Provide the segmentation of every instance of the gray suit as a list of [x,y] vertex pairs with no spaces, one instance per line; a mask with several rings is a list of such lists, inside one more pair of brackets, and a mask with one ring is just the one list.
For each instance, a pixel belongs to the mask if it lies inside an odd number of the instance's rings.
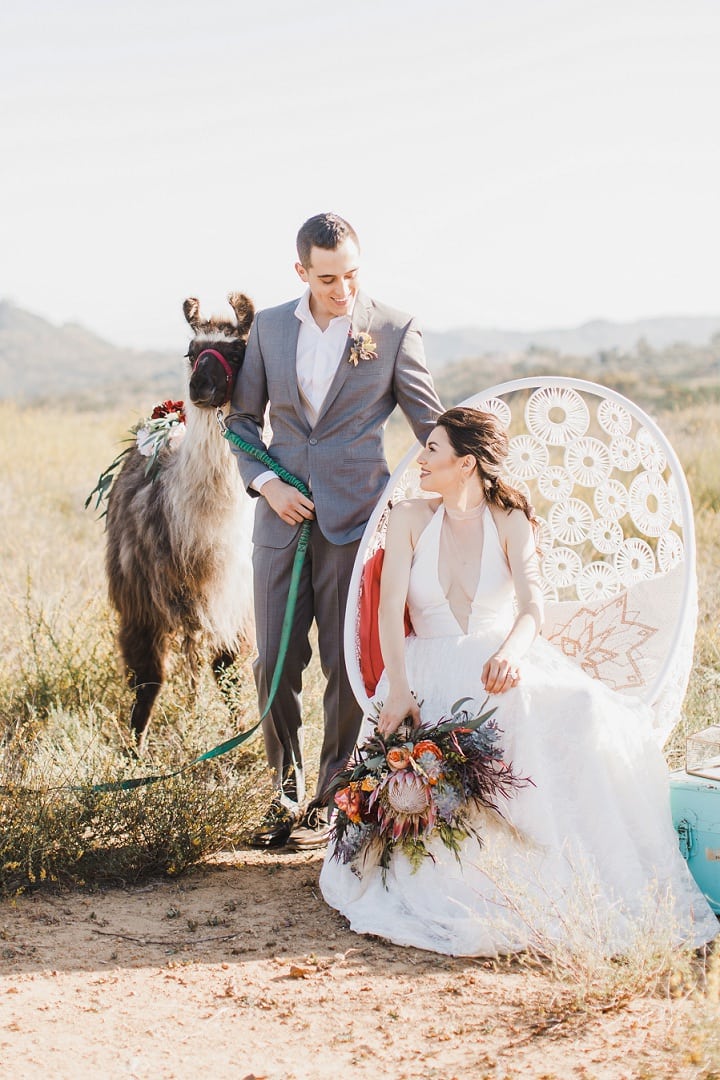
[[[249,443],[262,447],[261,430],[268,401],[272,439],[268,449],[274,460],[310,487],[316,515],[298,598],[293,633],[280,688],[263,727],[268,761],[280,779],[295,766],[302,788],[302,724],[300,706],[302,673],[312,655],[307,636],[314,617],[317,623],[321,665],[328,682],[324,699],[325,728],[316,798],[320,799],[332,775],[346,764],[358,734],[361,717],[346,676],[343,651],[343,621],[348,586],[359,539],[389,476],[383,443],[384,424],[397,403],[420,441],[424,441],[442,409],[426,367],[421,334],[411,317],[382,305],[359,292],[353,305],[352,334],[368,332],[376,346],[377,357],[350,364],[350,338],[314,424],[309,421],[300,398],[296,370],[296,353],[300,322],[294,313],[298,300],[257,313],[251,332],[242,370],[236,384],[228,426]],[[257,507],[254,530],[255,607],[258,655],[254,668],[260,703],[264,707],[276,659],[298,527],[285,524],[262,497]],[[250,485],[266,468],[248,455],[235,450],[242,479],[252,495]]]

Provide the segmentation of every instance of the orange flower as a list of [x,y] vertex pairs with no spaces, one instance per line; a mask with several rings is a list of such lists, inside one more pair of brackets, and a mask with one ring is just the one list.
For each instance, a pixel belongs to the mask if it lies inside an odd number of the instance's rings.
[[440,748],[432,740],[420,740],[413,749],[413,758],[416,763],[416,768],[424,775],[431,785],[435,785],[441,776],[443,771],[442,763],[444,756]]
[[388,765],[393,771],[397,771],[407,767],[411,759],[411,755],[408,749],[404,747],[393,747],[387,751],[386,758]]
[[362,819],[361,811],[362,807],[362,793],[354,786],[348,786],[335,793],[335,802],[339,809],[346,814],[350,821],[357,823],[361,823]]
[[415,745],[413,752],[414,759],[417,760],[425,753],[429,753],[435,755],[439,760],[443,760],[443,754],[439,747],[433,742],[429,740],[422,740]]

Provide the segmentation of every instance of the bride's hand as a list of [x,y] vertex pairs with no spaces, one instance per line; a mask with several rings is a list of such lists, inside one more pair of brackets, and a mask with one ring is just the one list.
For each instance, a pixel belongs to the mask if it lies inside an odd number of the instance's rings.
[[381,735],[388,736],[395,733],[405,719],[411,719],[413,728],[420,725],[420,711],[418,702],[409,690],[395,694],[391,692],[382,707],[378,719],[377,728]]
[[490,694],[501,694],[517,686],[520,680],[518,664],[499,654],[495,654],[488,659],[483,668],[481,678],[485,690]]

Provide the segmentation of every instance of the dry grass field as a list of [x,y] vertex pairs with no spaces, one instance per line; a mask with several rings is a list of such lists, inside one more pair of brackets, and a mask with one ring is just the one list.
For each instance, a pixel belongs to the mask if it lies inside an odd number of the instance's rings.
[[[255,710],[249,655],[240,660],[233,716],[208,675],[192,694],[179,664],[162,692],[142,765],[131,756],[127,727],[130,696],[119,675],[103,570],[103,526],[82,503],[137,413],[128,406],[85,412],[1,404],[0,413],[0,1075],[190,1077],[204,1067],[221,1077],[303,1080],[316,1077],[553,1078],[720,1078],[720,965],[710,959],[647,948],[621,964],[593,955],[492,962],[443,958],[351,935],[342,918],[325,907],[317,892],[318,856],[251,853],[242,844],[268,797],[260,742],[169,781],[136,792],[92,793],[89,784],[176,767],[252,722]],[[686,734],[720,717],[720,405],[679,410],[657,417],[686,468],[696,511],[701,617],[685,719],[668,746],[669,763],[680,764]],[[316,751],[321,678],[314,660],[305,697],[312,754]],[[409,441],[400,426],[390,426],[391,457],[398,460]]]

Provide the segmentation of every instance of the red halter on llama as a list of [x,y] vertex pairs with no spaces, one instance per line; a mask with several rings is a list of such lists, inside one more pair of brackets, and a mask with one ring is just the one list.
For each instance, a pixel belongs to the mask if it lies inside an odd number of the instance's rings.
[[136,693],[130,721],[139,748],[143,745],[153,706],[164,679],[167,656],[172,640],[179,642],[194,678],[201,653],[208,651],[216,677],[231,665],[240,647],[248,642],[252,633],[251,502],[244,489],[228,443],[218,432],[215,409],[227,407],[243,358],[255,307],[244,294],[232,293],[228,298],[237,321],[215,317],[202,320],[197,299],[187,299],[182,308],[194,334],[188,350],[188,399],[185,403],[186,429],[182,438],[166,438],[147,447],[141,438],[128,454],[110,490],[108,503],[106,566],[110,598],[119,615],[119,643],[130,684]]

